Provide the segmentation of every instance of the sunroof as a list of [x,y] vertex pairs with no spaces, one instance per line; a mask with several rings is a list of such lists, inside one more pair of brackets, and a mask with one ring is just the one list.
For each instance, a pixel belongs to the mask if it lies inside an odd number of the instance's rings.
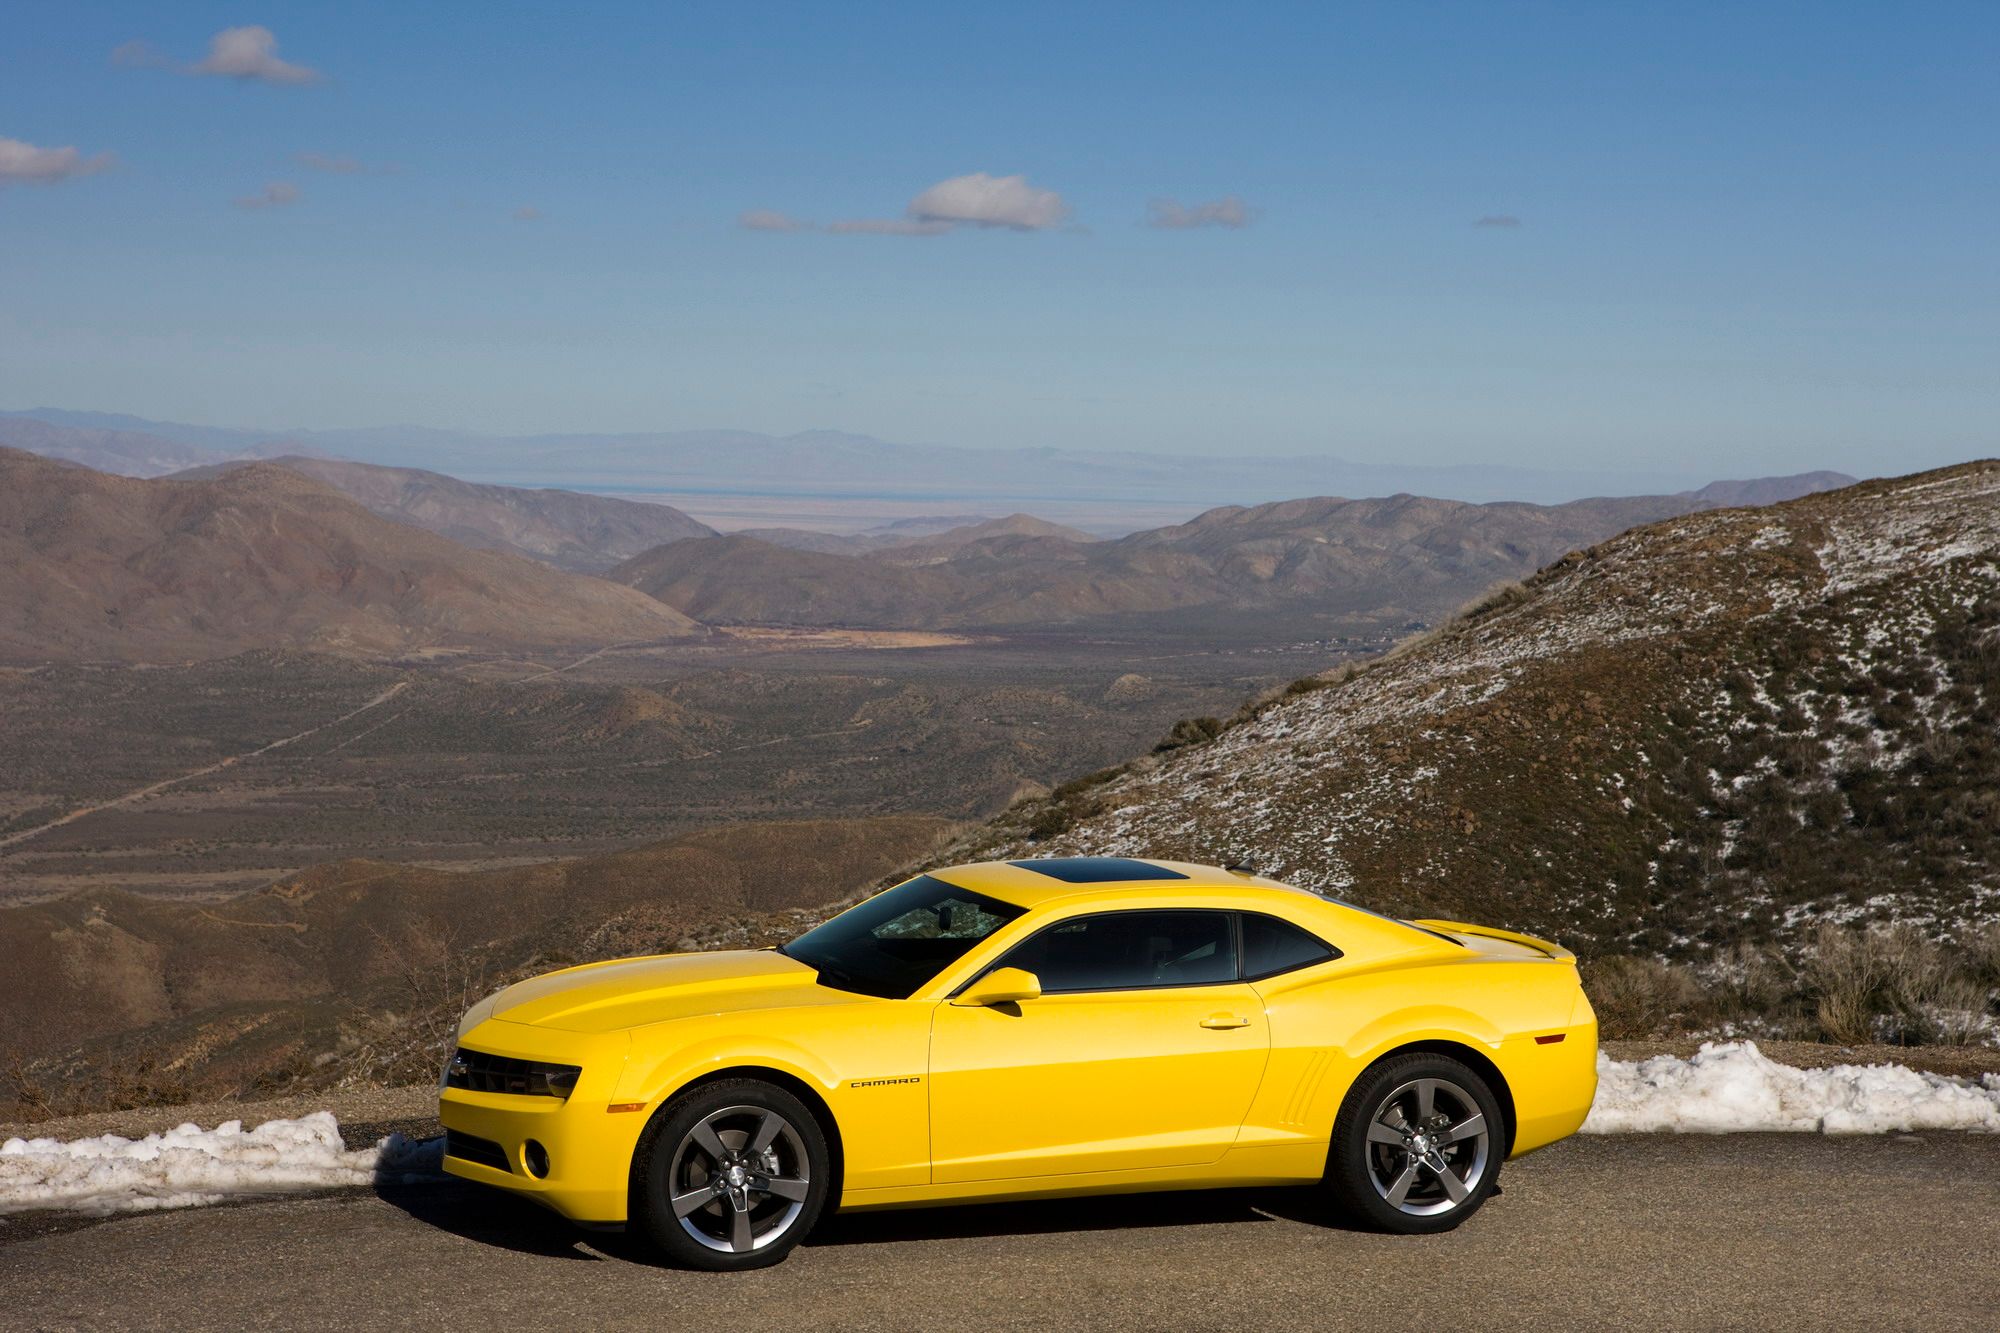
[[1188,877],[1183,873],[1141,860],[1116,857],[1053,857],[1011,861],[1009,864],[1073,884],[1155,880],[1180,880]]

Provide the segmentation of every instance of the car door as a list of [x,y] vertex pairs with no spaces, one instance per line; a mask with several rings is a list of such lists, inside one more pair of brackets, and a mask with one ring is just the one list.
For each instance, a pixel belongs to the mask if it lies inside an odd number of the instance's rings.
[[1036,974],[1044,993],[1037,999],[996,1006],[937,1005],[933,1020],[930,1074],[933,1181],[951,1183],[1099,1171],[1189,1166],[1214,1162],[1233,1144],[1261,1078],[1270,1047],[1268,1029],[1257,994],[1238,976],[1236,934],[1230,912],[1196,910],[1136,910],[1088,914],[1053,923],[1000,958],[988,970],[1014,966]]

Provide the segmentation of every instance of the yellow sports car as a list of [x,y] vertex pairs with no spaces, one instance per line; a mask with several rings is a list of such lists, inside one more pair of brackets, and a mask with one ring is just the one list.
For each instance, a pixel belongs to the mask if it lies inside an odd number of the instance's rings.
[[669,955],[592,964],[529,979],[481,1001],[465,1015],[440,1090],[448,1172],[529,1195],[576,1221],[640,1226],[675,1261],[725,1271],[774,1264],[804,1237],[823,1211],[1215,1186],[1321,1185],[1358,1219],[1393,1232],[1435,1232],[1457,1226],[1495,1191],[1501,1161],[1568,1136],[1582,1124],[1595,1092],[1596,1023],[1569,951],[1516,933],[1444,921],[1398,921],[1235,869],[1119,858],[1049,858],[959,866],[920,876],[868,899],[776,950]]

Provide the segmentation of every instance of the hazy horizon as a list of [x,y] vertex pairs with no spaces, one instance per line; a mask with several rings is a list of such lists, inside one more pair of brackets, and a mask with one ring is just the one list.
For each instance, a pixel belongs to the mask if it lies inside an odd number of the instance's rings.
[[[0,409],[0,419],[35,421],[71,430],[131,432],[179,451],[178,458],[149,460],[72,457],[150,476],[224,459],[292,453],[426,470],[486,484],[563,489],[667,502],[725,528],[765,525],[764,513],[791,514],[782,524],[852,530],[872,523],[966,508],[995,516],[1019,509],[1104,534],[1179,522],[1217,505],[1251,505],[1316,496],[1375,497],[1408,494],[1481,503],[1505,501],[1551,504],[1593,497],[1677,493],[1750,476],[1608,467],[1593,470],[1520,467],[1498,462],[1440,466],[1316,455],[1215,458],[1142,451],[1033,449],[893,441],[828,429],[781,436],[734,430],[646,431],[615,434],[495,435],[411,425],[322,430],[166,422],[117,413],[41,407]],[[824,522],[798,521],[818,508]]]

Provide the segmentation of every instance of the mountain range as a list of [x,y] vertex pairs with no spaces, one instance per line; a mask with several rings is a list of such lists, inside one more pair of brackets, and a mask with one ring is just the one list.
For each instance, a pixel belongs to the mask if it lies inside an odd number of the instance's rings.
[[1309,608],[1314,614],[1369,618],[1383,623],[1434,620],[1495,582],[1522,577],[1549,561],[1640,523],[1717,506],[1736,494],[1799,495],[1844,480],[1835,473],[1715,485],[1705,493],[1584,500],[1558,506],[1500,503],[1482,505],[1406,495],[1364,500],[1320,498],[1212,509],[1187,523],[1095,542],[1042,525],[987,526],[863,553],[784,548],[745,534],[667,544],[620,564],[608,574],[703,622],[911,628],[954,628],[1070,624],[1109,618],[1224,611],[1233,615]]
[[1801,494],[1846,480],[1834,473],[1716,484],[1700,492],[1535,505],[1513,502],[1480,505],[1405,495],[1369,500],[1322,498],[1210,509],[1192,521],[1108,541],[1022,513],[936,531],[937,521],[906,523],[847,539],[843,549],[806,549],[745,534],[721,535],[669,507],[600,496],[479,484],[427,471],[311,457],[209,464],[151,480],[111,476],[75,461],[0,449],[0,552],[13,576],[0,594],[0,652],[12,658],[158,661],[210,657],[262,646],[390,656],[421,649],[651,642],[695,633],[696,623],[882,629],[1074,627],[1199,614],[1260,634],[1243,617],[1310,617],[1320,634],[1358,630],[1364,637],[1438,618],[1484,588],[1633,525],[1742,498]]
[[[1226,503],[1254,504],[1298,495],[1376,496],[1407,492],[1480,502],[1514,500],[1553,504],[1594,495],[1679,491],[1701,479],[1672,471],[1554,470],[1487,464],[1431,466],[1320,455],[1284,457],[1260,455],[1242,438],[1219,439],[1211,454],[1169,455],[1029,446],[979,449],[891,442],[842,431],[819,430],[784,436],[729,430],[500,436],[408,426],[332,430],[216,428],[115,414],[42,408],[0,415],[0,422],[31,420],[48,426],[117,434],[114,448],[78,442],[76,462],[145,476],[233,458],[305,454],[432,470],[475,481],[576,489],[731,493],[750,487],[769,495],[862,496],[976,501],[979,508],[1035,508],[1037,502],[1115,499],[1203,507]],[[171,447],[181,450],[167,467],[147,461]],[[0,428],[0,445],[29,446]],[[154,437],[158,444],[141,445],[132,436]]]

